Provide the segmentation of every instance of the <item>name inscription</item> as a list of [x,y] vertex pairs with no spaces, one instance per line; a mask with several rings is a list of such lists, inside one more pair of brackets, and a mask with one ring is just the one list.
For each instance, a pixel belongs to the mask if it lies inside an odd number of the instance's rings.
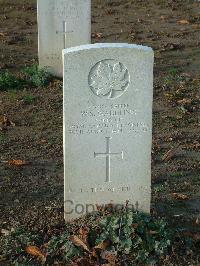
[[125,132],[144,133],[150,131],[150,126],[143,121],[139,121],[136,117],[139,111],[130,108],[128,104],[115,104],[105,105],[101,104],[103,105],[98,105],[89,107],[85,110],[81,110],[80,115],[80,122],[70,124],[68,129],[68,133],[73,135],[96,134],[119,134]]
[[48,5],[45,10],[40,10],[40,13],[48,15],[52,15],[56,17],[63,18],[78,18],[79,16],[79,14],[80,6],[76,6],[78,5],[74,2],[72,1],[57,1],[53,0],[48,2]]

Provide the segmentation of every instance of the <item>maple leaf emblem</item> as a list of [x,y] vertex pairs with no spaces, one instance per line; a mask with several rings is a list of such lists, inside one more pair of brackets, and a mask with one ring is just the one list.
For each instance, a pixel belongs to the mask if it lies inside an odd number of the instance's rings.
[[100,62],[91,76],[90,85],[93,89],[97,96],[100,96],[110,98],[115,98],[116,91],[120,92],[120,95],[124,92],[127,87],[129,83],[129,76],[128,71],[120,62],[112,64],[111,64],[105,61],[113,61],[111,60],[106,60]]

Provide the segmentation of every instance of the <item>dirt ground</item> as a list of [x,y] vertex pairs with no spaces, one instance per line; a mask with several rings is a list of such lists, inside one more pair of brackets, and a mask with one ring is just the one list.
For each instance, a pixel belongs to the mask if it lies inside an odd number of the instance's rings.
[[[200,5],[199,1],[187,0],[92,0],[92,42],[124,42],[140,44],[150,46],[155,50],[155,67],[153,119],[152,179],[152,213],[166,218],[172,226],[178,227],[196,234],[199,227],[200,195],[199,160],[198,162],[200,145],[199,138],[198,115],[200,84]],[[56,224],[63,221],[63,163],[62,140],[62,81],[54,80],[48,87],[37,89],[27,88],[21,91],[0,92],[0,116],[6,113],[16,125],[5,132],[0,132],[0,184],[1,222],[3,227],[8,228],[24,224],[43,229],[46,225]],[[37,63],[37,33],[36,0],[0,0],[0,71],[6,69],[17,72],[21,67]],[[21,159],[31,162],[27,166],[19,167],[10,166],[3,162],[10,159]],[[34,102],[30,104],[23,100],[25,95],[31,95],[36,97]]]

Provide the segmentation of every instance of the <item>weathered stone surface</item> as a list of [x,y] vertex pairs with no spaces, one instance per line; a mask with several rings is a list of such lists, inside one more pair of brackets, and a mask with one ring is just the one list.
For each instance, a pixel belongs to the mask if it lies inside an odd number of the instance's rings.
[[39,52],[39,63],[42,68],[48,66],[50,70],[54,75],[62,77],[62,49],[83,44],[87,44],[91,42],[91,0],[38,0],[38,12]]
[[150,212],[151,184],[152,103],[153,93],[153,52],[151,48],[126,44],[95,44],[70,48],[63,51],[64,69],[64,153],[65,175],[65,217],[67,221],[95,208],[97,205],[112,203],[125,205],[127,200],[133,206],[147,212]]

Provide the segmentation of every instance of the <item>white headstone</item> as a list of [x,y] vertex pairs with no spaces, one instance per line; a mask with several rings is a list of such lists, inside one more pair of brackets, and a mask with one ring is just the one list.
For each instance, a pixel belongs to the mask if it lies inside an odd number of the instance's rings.
[[83,44],[91,43],[91,0],[38,0],[38,28],[39,38],[38,42],[39,50],[39,63],[41,67],[49,67],[50,72],[57,76],[62,77],[62,49],[63,49]]
[[63,51],[64,69],[64,157],[65,179],[65,220],[71,220],[86,212],[92,211],[96,206],[111,203],[125,205],[128,200],[130,206],[134,206],[143,211],[149,212],[151,195],[151,156],[152,122],[153,76],[153,50],[148,47],[125,44],[94,44],[71,48]]

